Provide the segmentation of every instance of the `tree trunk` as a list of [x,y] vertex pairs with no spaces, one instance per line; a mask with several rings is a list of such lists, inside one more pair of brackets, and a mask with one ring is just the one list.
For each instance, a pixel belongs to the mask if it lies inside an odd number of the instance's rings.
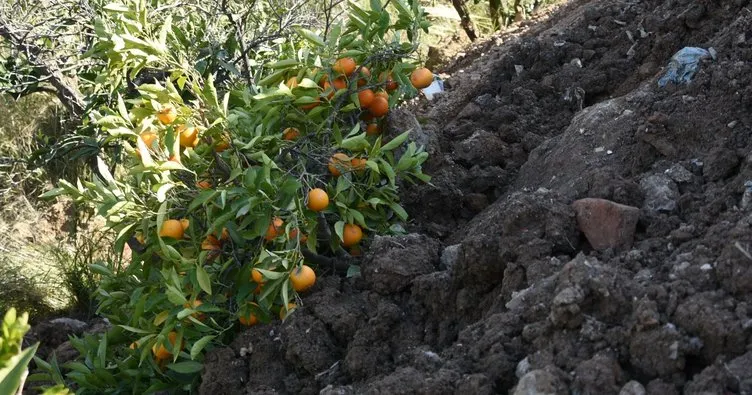
[[463,0],[452,0],[452,3],[458,14],[460,18],[460,22],[461,26],[471,41],[476,40],[477,36],[468,9]]

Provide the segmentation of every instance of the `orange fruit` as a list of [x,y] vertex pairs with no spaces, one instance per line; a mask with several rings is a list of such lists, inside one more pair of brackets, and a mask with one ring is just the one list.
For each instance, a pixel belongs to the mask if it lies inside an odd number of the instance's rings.
[[346,247],[350,247],[355,245],[359,243],[363,236],[362,230],[360,226],[356,224],[345,224],[343,231],[343,245]]
[[366,134],[369,135],[377,135],[381,133],[380,126],[376,123],[369,123],[367,126],[366,130]]
[[281,320],[284,320],[288,314],[292,313],[297,307],[298,306],[294,303],[288,303],[287,308],[283,307],[280,310],[280,311],[279,315]]
[[174,106],[168,104],[168,105],[163,106],[161,110],[157,112],[157,117],[162,124],[168,125],[174,122],[177,117],[177,111]]
[[230,147],[230,143],[227,139],[223,138],[220,139],[219,138],[214,148],[215,152],[220,153],[224,151]]
[[[248,308],[247,314],[243,315],[242,315],[238,318],[240,323],[245,326],[252,326],[258,323],[258,318],[255,316],[250,308]],[[248,304],[252,305],[259,306],[255,303],[251,302]]]
[[307,104],[301,105],[300,108],[305,111],[310,110],[320,105],[320,98],[318,97],[316,97],[314,102]]
[[[298,228],[294,228],[290,231],[289,235],[289,239],[292,240],[296,240],[298,236],[299,230]],[[307,235],[303,233],[300,233],[300,243],[306,243],[307,241]]]
[[284,222],[280,217],[274,217],[268,228],[265,236],[265,240],[269,241],[273,240],[283,232],[283,228]]
[[361,108],[366,108],[370,106],[373,102],[374,98],[374,94],[372,90],[370,89],[366,89],[358,92],[358,98],[360,105]]
[[311,190],[308,194],[308,198],[307,207],[313,211],[318,212],[323,210],[327,208],[329,204],[329,198],[327,192],[320,188],[316,188]]
[[360,68],[360,70],[359,75],[363,77],[363,78],[358,79],[357,84],[358,87],[365,86],[368,82],[368,80],[371,76],[370,70],[366,67],[364,66]]
[[180,146],[185,147],[191,147],[195,146],[198,140],[198,130],[194,127],[188,127],[185,125],[181,125],[176,129],[179,134]]
[[351,167],[356,171],[361,171],[365,169],[367,160],[366,158],[353,158],[351,161]]
[[169,219],[164,221],[161,228],[159,232],[159,237],[170,237],[178,240],[183,238],[184,233],[184,229],[181,223],[181,221],[173,219]]
[[283,132],[283,139],[286,140],[290,141],[295,140],[300,136],[300,131],[296,128],[286,128]]
[[335,93],[335,90],[331,88],[331,84],[328,82],[324,82],[322,86],[322,88],[324,92],[328,92],[327,96],[327,100],[331,100],[333,97]]
[[157,134],[151,131],[144,131],[139,135],[140,137],[144,142],[147,147],[151,149],[153,148],[152,144],[157,140]]
[[[169,358],[172,356],[172,352],[170,352],[164,344],[155,344],[152,348],[152,352],[157,360],[164,360]],[[182,343],[176,347],[175,342],[178,334],[174,331],[168,332],[168,340],[174,351],[179,351],[182,347]]]
[[388,101],[389,99],[389,95],[386,91],[382,90],[379,90],[379,91],[375,93],[375,97],[382,97]]
[[[191,308],[196,309],[204,303],[201,300],[197,299],[192,302],[187,302],[183,304],[184,308]],[[194,313],[190,315],[192,316],[202,322],[205,317],[205,314],[198,312]]]
[[202,241],[201,246],[201,250],[208,250],[210,251],[217,250],[221,249],[221,244],[217,238],[213,235],[209,235]]
[[388,101],[382,97],[375,97],[371,103],[369,107],[370,113],[375,117],[379,117],[383,116],[387,114],[389,110],[389,105]]
[[392,74],[390,73],[388,74],[385,72],[380,75],[380,76],[379,80],[384,83],[384,87],[388,92],[392,92],[398,88],[398,84],[394,79]]
[[129,347],[131,350],[135,350],[138,346],[139,345],[135,342],[132,342],[129,346]]
[[290,274],[290,280],[292,285],[296,292],[302,292],[307,290],[312,287],[315,283],[316,279],[316,275],[313,269],[306,265],[301,265],[293,270]]
[[293,76],[287,80],[286,85],[288,88],[293,89],[297,87],[298,85],[298,80],[296,76]]
[[429,69],[425,68],[419,68],[411,73],[410,80],[412,85],[417,89],[422,89],[427,87],[431,85],[434,79],[433,74]]
[[184,231],[188,229],[190,225],[190,221],[189,220],[185,218],[180,220],[180,223]]
[[230,239],[230,235],[228,230],[227,228],[223,228],[221,233],[220,238],[222,241],[226,241]]
[[353,58],[349,57],[344,57],[346,58],[341,58],[336,61],[333,66],[332,70],[339,74],[343,74],[348,76],[354,72],[356,68],[356,64]]
[[342,153],[335,153],[330,159],[328,166],[330,173],[335,177],[340,176],[342,171],[349,171],[349,166],[350,158],[346,154]]
[[206,190],[211,188],[211,184],[209,181],[205,180],[201,180],[196,183],[196,185],[199,189]]
[[347,80],[343,77],[338,77],[333,81],[332,86],[333,86],[335,90],[346,89],[348,84],[347,85]]
[[258,284],[264,284],[264,277],[262,273],[257,269],[253,269],[251,275],[251,277],[254,282]]

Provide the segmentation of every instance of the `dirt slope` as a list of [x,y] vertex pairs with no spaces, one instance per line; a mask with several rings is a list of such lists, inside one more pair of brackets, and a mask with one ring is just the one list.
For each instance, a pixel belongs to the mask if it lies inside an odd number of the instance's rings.
[[[752,393],[752,254],[752,213],[742,202],[745,181],[752,180],[752,14],[748,0],[718,2],[679,0],[607,1],[574,1],[545,21],[515,35],[500,36],[449,67],[448,91],[438,100],[392,114],[392,127],[415,126],[414,139],[427,145],[432,156],[426,170],[433,176],[433,186],[404,186],[404,197],[413,220],[410,236],[372,239],[359,279],[325,276],[303,299],[304,305],[282,324],[256,326],[240,334],[231,347],[209,352],[201,392],[205,394],[485,394],[508,393],[593,394]],[[673,53],[686,46],[714,47],[718,58],[705,61],[690,84],[660,88],[657,81]],[[637,209],[617,207],[590,225],[616,230],[621,248],[597,248],[571,203],[581,198],[601,198]]]

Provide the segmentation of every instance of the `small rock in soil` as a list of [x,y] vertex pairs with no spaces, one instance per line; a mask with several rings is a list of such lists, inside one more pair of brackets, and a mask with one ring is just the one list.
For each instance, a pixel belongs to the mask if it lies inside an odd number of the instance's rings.
[[639,216],[639,208],[628,206],[603,199],[587,198],[576,201],[571,204],[576,213],[576,217],[579,228],[585,235],[592,247],[597,250],[604,250],[609,248],[620,249],[628,249],[632,245]]
[[408,287],[414,278],[434,271],[438,268],[439,260],[439,242],[424,235],[410,234],[405,236],[391,237],[384,237],[376,236],[371,246],[365,261],[360,268],[364,281],[375,291],[382,294],[390,294],[399,292]]
[[441,255],[440,260],[442,268],[447,270],[451,270],[454,265],[457,261],[459,257],[459,253],[461,245],[459,244],[455,244],[449,246],[444,249]]
[[478,164],[482,166],[503,165],[505,157],[509,155],[509,149],[505,143],[498,137],[494,134],[484,130],[477,130],[468,138],[455,144],[454,151],[455,156],[460,162],[472,165]]
[[546,368],[531,371],[522,377],[514,390],[513,395],[564,395],[569,394],[568,387],[565,380],[566,375],[559,368],[548,366]]
[[733,172],[739,164],[740,160],[734,151],[724,148],[716,148],[710,152],[708,156],[705,159],[705,165],[703,169],[703,176],[709,181],[717,181],[731,176]]
[[693,174],[683,166],[678,164],[675,164],[665,171],[665,174],[669,176],[671,179],[677,183],[687,183],[691,181],[693,177]]
[[665,212],[672,212],[676,210],[679,196],[678,188],[672,179],[665,175],[660,174],[651,175],[643,179],[640,183],[640,187],[645,197],[643,208],[650,212],[656,213]]
[[619,392],[619,395],[646,395],[646,389],[642,384],[637,381],[632,380],[627,383],[623,386]]

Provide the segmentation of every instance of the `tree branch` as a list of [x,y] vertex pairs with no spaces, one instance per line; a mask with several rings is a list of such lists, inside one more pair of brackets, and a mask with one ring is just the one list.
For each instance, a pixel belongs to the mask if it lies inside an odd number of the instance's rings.
[[77,88],[67,83],[66,78],[60,68],[55,64],[46,61],[39,56],[42,52],[42,48],[27,42],[12,29],[10,23],[4,19],[0,19],[0,37],[5,39],[18,51],[26,54],[27,60],[31,65],[39,69],[43,75],[49,76],[48,81],[55,89],[57,97],[70,113],[73,118],[77,120],[83,115],[85,108],[83,97]]

